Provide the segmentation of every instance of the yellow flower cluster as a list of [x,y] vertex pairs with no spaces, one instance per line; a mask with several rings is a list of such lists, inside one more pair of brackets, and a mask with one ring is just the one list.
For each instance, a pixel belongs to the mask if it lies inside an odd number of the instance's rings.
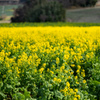
[[[44,77],[44,75],[47,80],[53,80],[54,84],[55,86],[55,83],[59,84],[59,86],[63,83],[64,86],[60,87],[59,90],[65,96],[69,95],[70,96],[74,96],[72,100],[78,100],[80,99],[80,95],[78,93],[78,89],[74,88],[76,89],[70,88],[74,85],[70,85],[72,84],[71,82],[73,78],[73,84],[77,84],[76,85],[80,84],[80,81],[85,84],[87,80],[84,80],[85,74],[84,66],[82,66],[83,62],[84,64],[88,61],[90,61],[94,58],[95,54],[94,53],[96,50],[100,45],[100,27],[52,27],[48,26],[50,27],[18,27],[8,28],[4,27],[0,28],[0,64],[6,67],[6,69],[7,73],[2,70],[1,69],[0,73],[3,77],[1,78],[6,78],[7,74],[10,74],[15,73],[15,76],[19,78],[25,75],[25,71],[26,71],[33,75],[39,72],[40,78]],[[82,81],[79,79],[81,75]],[[52,84],[53,84],[53,83],[49,83]]]

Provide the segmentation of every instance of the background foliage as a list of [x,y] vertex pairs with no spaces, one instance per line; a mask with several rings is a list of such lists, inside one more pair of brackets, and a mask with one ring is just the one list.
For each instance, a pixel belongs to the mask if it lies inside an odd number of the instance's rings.
[[[97,0],[55,0],[55,1],[58,1],[63,4],[64,7],[70,7],[70,6],[82,6],[82,7],[86,7],[86,6],[94,6],[97,1]],[[27,0],[20,0],[21,2],[26,2]],[[52,1],[52,0],[48,0],[48,1]],[[54,0],[53,1],[54,1]]]
[[65,17],[66,11],[60,3],[56,1],[39,0],[29,1],[31,0],[29,0],[26,2],[25,2],[24,6],[17,9],[16,10],[14,15],[15,16],[11,18],[11,21],[14,22],[54,22],[61,21],[65,21]]

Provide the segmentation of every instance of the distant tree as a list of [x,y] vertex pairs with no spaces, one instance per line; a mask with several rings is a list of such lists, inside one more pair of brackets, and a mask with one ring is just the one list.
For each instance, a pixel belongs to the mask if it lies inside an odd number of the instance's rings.
[[62,5],[63,3],[64,8],[65,6],[66,8],[71,6],[72,4],[72,0],[56,0],[59,1]]
[[[71,6],[80,6],[84,7],[89,6],[94,6],[96,4],[97,0],[47,0],[50,1],[59,1],[63,6],[67,8]],[[20,2],[25,2],[29,0],[27,0],[20,0]],[[31,0],[33,1],[35,0]]]
[[94,6],[98,0],[86,0],[86,5],[89,6]]
[[47,1],[49,0],[28,0],[24,3],[23,7],[19,7],[19,8],[15,10],[14,15],[15,16],[11,18],[11,21],[14,22],[49,22],[47,21],[52,22],[65,21],[65,16],[66,10],[58,1],[54,0],[53,1],[51,0]]
[[20,2],[26,2],[28,0],[20,0]]
[[63,4],[63,6],[67,8],[67,7],[74,6],[80,6],[84,7],[89,6],[94,6],[96,4],[97,0],[56,0]]
[[87,6],[94,6],[96,4],[97,0],[72,0],[74,1],[73,5],[78,6],[86,7]]
[[80,6],[85,7],[86,5],[86,1],[88,0],[75,0],[74,4],[72,5],[76,6]]

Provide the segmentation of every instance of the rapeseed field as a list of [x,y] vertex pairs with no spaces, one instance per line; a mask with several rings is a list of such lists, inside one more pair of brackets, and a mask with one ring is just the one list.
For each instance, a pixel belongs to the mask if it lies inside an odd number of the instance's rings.
[[39,27],[41,26],[35,27],[1,27],[0,30],[0,100],[99,100],[99,92],[100,92],[97,87],[100,83],[100,70],[99,72],[100,64],[100,60],[99,62],[100,54],[100,28],[99,26],[87,27],[74,27],[70,26],[70,27],[66,26],[60,27],[59,26],[55,27],[50,26],[44,27]]

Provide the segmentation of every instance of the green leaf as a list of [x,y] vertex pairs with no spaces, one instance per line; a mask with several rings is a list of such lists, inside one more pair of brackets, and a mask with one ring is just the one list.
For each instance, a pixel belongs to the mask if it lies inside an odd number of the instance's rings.
[[4,93],[0,92],[0,98],[5,98],[6,96]]
[[13,94],[12,99],[15,100],[25,100],[25,96],[23,94],[19,92],[20,93]]
[[30,95],[30,91],[29,93],[26,89],[24,92],[24,95],[26,99],[32,97]]
[[55,97],[60,99],[61,100],[62,100],[64,96],[63,96],[61,92],[57,90],[56,92],[55,90]]
[[13,87],[11,85],[7,84],[7,88],[9,89],[13,89]]
[[1,88],[2,86],[3,88],[3,82],[0,82],[0,90]]

